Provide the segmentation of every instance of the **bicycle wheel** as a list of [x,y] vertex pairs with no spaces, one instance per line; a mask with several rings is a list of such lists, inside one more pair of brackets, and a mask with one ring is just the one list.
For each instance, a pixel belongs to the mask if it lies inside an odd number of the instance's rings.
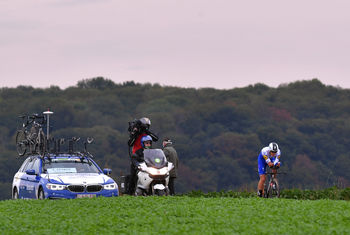
[[277,180],[277,179],[274,180],[275,184],[275,188],[274,191],[276,196],[275,197],[279,198],[280,196],[280,189],[279,184]]
[[280,191],[278,181],[275,179],[274,179],[270,181],[269,184],[267,193],[267,197],[270,198],[279,198],[280,194]]
[[265,189],[264,196],[265,198],[269,198],[269,197],[271,194],[270,190],[271,192],[271,186],[270,188],[271,184],[271,181],[269,181],[267,187]]
[[27,150],[28,144],[28,140],[26,139],[26,135],[24,131],[22,130],[18,130],[16,136],[16,148],[19,155],[20,156],[26,155],[25,154]]
[[47,145],[47,141],[45,136],[43,132],[40,132],[38,138],[39,136],[38,140],[38,144],[37,142],[38,148],[38,152],[41,156],[45,156],[44,155],[46,151]]

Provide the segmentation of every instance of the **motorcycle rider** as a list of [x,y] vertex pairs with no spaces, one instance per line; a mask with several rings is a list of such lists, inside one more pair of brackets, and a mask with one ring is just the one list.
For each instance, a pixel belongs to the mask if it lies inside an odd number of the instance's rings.
[[178,164],[178,156],[176,151],[172,144],[172,141],[168,138],[167,137],[163,139],[163,144],[162,142],[163,147],[163,151],[166,157],[168,162],[170,162],[174,164],[174,168],[170,171],[170,174],[168,186],[169,187],[170,195],[175,195],[175,189],[174,182],[177,176]]
[[271,142],[268,146],[263,148],[258,156],[258,169],[260,180],[259,178],[258,186],[258,190],[257,195],[261,198],[264,194],[264,186],[266,179],[266,167],[268,166],[271,168],[275,167],[272,170],[273,173],[276,173],[278,168],[280,167],[280,163],[279,161],[281,154],[279,147],[276,142]]
[[144,161],[144,157],[143,150],[146,149],[150,149],[152,146],[152,137],[148,135],[146,135],[142,137],[140,141],[141,145],[141,149],[140,147],[136,152],[131,155],[131,163],[130,174],[129,193],[130,195],[134,195],[137,181],[137,170],[140,164],[140,163]]

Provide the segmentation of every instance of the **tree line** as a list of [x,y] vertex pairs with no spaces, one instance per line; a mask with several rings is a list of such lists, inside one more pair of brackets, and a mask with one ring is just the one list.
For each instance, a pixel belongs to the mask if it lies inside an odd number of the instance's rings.
[[[172,140],[180,158],[179,177],[176,182],[177,191],[185,193],[194,190],[208,192],[226,190],[255,190],[258,178],[257,169],[257,156],[262,147],[273,141],[278,143],[282,152],[281,160],[282,164],[281,171],[288,173],[280,178],[283,188],[322,189],[333,186],[350,187],[350,159],[349,155],[350,137],[350,90],[324,85],[319,80],[299,81],[272,88],[261,83],[245,87],[221,90],[210,88],[199,89],[174,87],[148,83],[141,84],[131,81],[117,84],[110,80],[102,77],[81,80],[74,86],[64,89],[54,86],[45,89],[28,86],[19,86],[15,88],[0,88],[0,198],[10,198],[12,178],[24,159],[16,157],[15,134],[22,121],[17,116],[24,114],[41,113],[49,108],[55,113],[50,118],[51,132],[56,138],[78,136],[82,138],[93,137],[96,141],[89,147],[99,166],[112,168],[112,177],[116,178],[129,173],[128,134],[128,122],[141,117],[149,117],[152,123],[151,130],[161,138],[169,136]],[[161,142],[154,143],[154,147],[161,148]]]

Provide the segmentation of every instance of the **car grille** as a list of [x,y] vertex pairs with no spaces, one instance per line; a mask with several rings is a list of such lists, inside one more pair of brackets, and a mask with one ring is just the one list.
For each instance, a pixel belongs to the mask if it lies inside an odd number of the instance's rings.
[[102,185],[89,185],[86,187],[86,191],[89,192],[98,192],[102,190]]
[[71,192],[76,192],[78,193],[85,192],[85,190],[90,193],[94,192],[98,192],[102,190],[102,185],[86,185],[88,186],[80,185],[69,185],[68,188]]
[[68,188],[71,192],[83,192],[85,191],[85,187],[82,185],[69,185]]

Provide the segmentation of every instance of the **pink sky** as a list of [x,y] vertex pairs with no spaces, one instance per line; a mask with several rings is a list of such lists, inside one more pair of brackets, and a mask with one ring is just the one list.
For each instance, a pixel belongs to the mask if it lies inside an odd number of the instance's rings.
[[75,85],[79,80],[102,76],[119,83],[126,81],[145,82],[184,87],[212,87],[222,89],[241,87],[260,82],[276,88],[281,83],[317,78],[328,85],[350,88],[350,0],[295,0],[291,1],[271,0],[248,0],[242,1],[228,0],[59,0],[0,0],[0,87],[15,87],[19,85],[30,85],[36,87],[48,87],[55,84],[63,88]]

